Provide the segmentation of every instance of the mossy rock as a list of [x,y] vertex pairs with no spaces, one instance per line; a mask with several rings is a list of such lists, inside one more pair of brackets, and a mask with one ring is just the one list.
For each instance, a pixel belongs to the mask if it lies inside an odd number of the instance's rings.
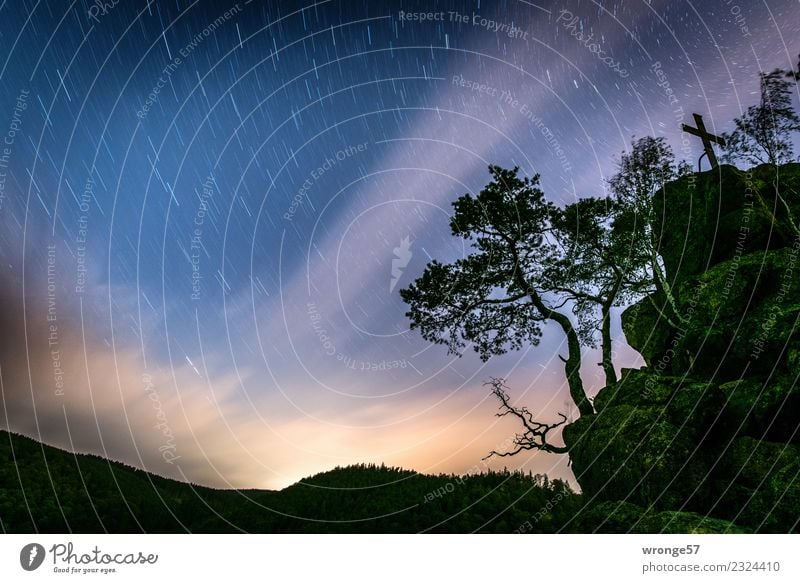
[[749,530],[728,521],[692,512],[674,511],[656,511],[623,501],[609,501],[580,512],[572,531],[576,532],[591,533],[612,533],[619,534],[632,533],[653,534],[658,533],[681,534],[714,534],[749,533]]
[[723,382],[737,380],[743,376],[767,378],[776,373],[790,373],[789,356],[797,360],[797,352],[800,347],[800,247],[747,255],[717,265],[698,278],[697,283],[687,283],[681,289],[681,297],[692,297],[692,315],[678,342],[674,343],[671,369],[673,373],[690,371],[691,375]]
[[720,489],[720,495],[714,513],[760,532],[787,533],[797,532],[800,521],[800,447],[790,444],[761,441],[750,437],[742,437],[733,441],[721,458],[714,479],[715,486]]
[[745,379],[729,382],[720,386],[720,390],[725,397],[724,416],[729,424],[735,428],[738,434],[768,441],[800,443],[800,433],[798,429],[800,406],[800,387],[792,376],[771,377],[765,381],[758,379]]
[[688,503],[690,510],[704,502],[699,497],[707,472],[707,463],[693,427],[673,424],[661,406],[639,407],[625,404],[606,408],[596,414],[583,417],[563,429],[563,438],[569,449],[573,470],[584,493],[594,500],[627,500],[637,504],[665,509],[680,507]]
[[648,297],[624,310],[622,316],[622,327],[629,345],[641,353],[649,367],[667,375],[681,375],[689,373],[693,376],[723,382],[736,380],[744,376],[769,376],[777,364],[780,373],[797,369],[800,364],[800,243],[796,247],[744,255],[717,265],[695,279],[686,281],[675,291],[679,301],[679,310],[687,320],[682,331],[669,326]]
[[[693,374],[722,382],[738,379],[742,374],[763,375],[774,361],[800,349],[795,331],[800,321],[800,165],[791,163],[780,166],[762,165],[744,172],[725,164],[717,170],[687,175],[666,185],[654,197],[658,246],[682,323],[672,312],[663,294],[654,294],[627,308],[622,315],[622,327],[629,344],[640,353],[651,368],[662,362],[663,374],[682,374],[691,370]],[[668,314],[673,323],[669,324],[663,314]]]
[[684,533],[691,534],[742,534],[752,532],[748,529],[737,525],[729,521],[702,515],[694,512],[670,511],[663,511],[647,516],[637,532],[644,533],[653,533],[676,534]]
[[676,331],[669,324],[662,315],[666,309],[666,300],[658,294],[653,294],[626,308],[621,315],[621,324],[627,343],[641,354],[648,366],[653,367],[664,355]]
[[594,408],[599,414],[610,407],[624,405],[661,407],[667,420],[679,427],[685,426],[698,427],[708,424],[714,423],[725,402],[725,396],[716,385],[682,377],[676,377],[659,374],[648,368],[637,370],[626,370],[619,381],[605,387],[599,391],[594,400]]
[[654,205],[657,216],[656,236],[669,280],[677,284],[702,273],[714,265],[732,258],[739,251],[746,253],[780,248],[789,245],[796,234],[785,208],[777,194],[789,205],[795,225],[800,214],[800,164],[790,163],[778,167],[766,164],[744,171],[729,165],[721,165],[718,169],[688,175],[668,184],[655,194]]

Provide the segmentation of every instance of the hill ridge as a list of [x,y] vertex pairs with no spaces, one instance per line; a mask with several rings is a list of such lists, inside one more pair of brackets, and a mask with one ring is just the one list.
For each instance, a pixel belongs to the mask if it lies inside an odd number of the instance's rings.
[[[545,476],[506,470],[465,476],[450,474],[429,475],[397,467],[367,463],[340,466],[315,474],[279,490],[253,489],[217,489],[171,479],[93,454],[74,453],[38,442],[27,436],[0,430],[0,454],[5,463],[0,468],[0,525],[4,532],[413,532],[512,532],[534,515],[541,514],[540,532],[555,532],[570,521],[579,508],[581,497],[560,480],[551,481]],[[542,514],[541,510],[555,497],[561,504]]]

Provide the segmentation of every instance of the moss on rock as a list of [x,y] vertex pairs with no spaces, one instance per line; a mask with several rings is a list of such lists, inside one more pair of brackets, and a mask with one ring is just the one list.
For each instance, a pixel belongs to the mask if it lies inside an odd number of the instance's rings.
[[744,171],[729,165],[721,165],[718,170],[687,175],[667,185],[655,195],[654,205],[657,215],[657,238],[669,279],[677,283],[702,273],[711,267],[734,256],[740,245],[743,253],[781,248],[789,244],[795,235],[781,199],[785,200],[794,211],[794,217],[800,216],[800,164],[791,163],[778,167],[766,164]]
[[660,406],[638,407],[630,405],[619,405],[607,408],[597,414],[583,417],[563,430],[563,438],[569,448],[574,473],[584,491],[597,500],[614,500],[625,499],[637,504],[652,505],[664,509],[696,504],[696,495],[709,472],[695,438],[694,432],[685,430],[671,422]]
[[636,533],[654,533],[677,534],[683,533],[698,534],[718,534],[747,533],[751,531],[732,522],[692,512],[678,511],[658,511],[646,508],[624,501],[608,501],[586,509],[578,516],[576,532],[591,532],[617,534]]
[[797,382],[800,354],[800,163],[780,166],[763,165],[745,172],[726,165],[715,171],[686,176],[666,186],[655,198],[659,248],[682,322],[677,328],[666,321],[666,301],[657,293],[627,308],[622,315],[622,327],[629,344],[643,355],[647,368],[625,371],[620,380],[600,390],[594,400],[595,411],[564,428],[563,434],[576,476],[591,507],[581,520],[603,532],[742,532],[742,527],[757,532],[795,532],[800,518],[800,389]]
[[763,441],[749,437],[743,437],[733,441],[721,457],[715,479],[719,482],[729,484],[722,492],[714,510],[719,515],[750,527],[759,532],[773,532],[777,533],[796,532],[800,521],[800,447],[789,444]]

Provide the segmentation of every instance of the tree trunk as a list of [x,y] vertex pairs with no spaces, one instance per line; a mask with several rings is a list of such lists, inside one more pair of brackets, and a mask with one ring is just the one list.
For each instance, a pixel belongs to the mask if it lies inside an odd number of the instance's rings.
[[[585,392],[580,374],[581,358],[581,346],[579,337],[569,317],[562,313],[552,309],[545,305],[541,297],[534,287],[527,282],[520,270],[516,268],[514,277],[521,289],[527,293],[532,303],[542,316],[557,322],[567,336],[568,355],[566,359],[560,357],[565,363],[565,371],[569,388],[570,394],[581,415],[590,415],[594,413],[594,409]],[[516,249],[512,248],[512,252],[516,266],[520,265],[519,258]]]
[[666,281],[666,277],[663,273],[658,263],[657,257],[654,251],[652,251],[651,258],[651,267],[653,271],[653,279],[656,291],[661,293],[666,300],[672,314],[677,319],[677,323],[673,322],[671,318],[659,310],[659,311],[666,319],[668,324],[676,329],[682,330],[686,324],[686,320],[681,315],[678,310],[676,301],[671,288],[670,284]]
[[542,315],[558,323],[567,337],[568,355],[566,359],[561,358],[565,363],[565,371],[571,396],[581,415],[590,415],[594,413],[594,409],[585,392],[580,374],[581,358],[581,346],[578,334],[568,316],[546,306],[537,292],[523,280],[519,283],[524,284],[535,307]]
[[550,317],[560,325],[567,337],[568,345],[568,358],[564,360],[566,374],[571,396],[575,402],[581,415],[590,415],[594,413],[594,409],[585,392],[580,374],[581,358],[581,347],[579,337],[573,326],[571,321],[566,315],[550,310]]
[[607,302],[602,305],[602,321],[601,326],[602,342],[602,365],[605,375],[605,384],[608,385],[617,382],[617,378],[613,362],[612,349],[611,324],[610,309],[611,311],[611,304]]

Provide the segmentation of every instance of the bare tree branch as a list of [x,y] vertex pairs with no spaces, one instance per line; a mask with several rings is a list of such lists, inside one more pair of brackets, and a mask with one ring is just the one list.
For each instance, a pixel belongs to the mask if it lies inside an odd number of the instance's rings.
[[553,424],[543,423],[535,420],[532,412],[526,407],[516,407],[512,405],[503,379],[493,378],[484,385],[491,385],[493,394],[500,400],[500,411],[495,416],[502,417],[510,415],[520,420],[525,430],[521,433],[515,433],[512,450],[504,452],[498,452],[493,450],[482,459],[487,459],[493,456],[502,457],[512,456],[526,450],[536,450],[559,454],[568,453],[567,446],[555,446],[547,442],[547,434],[567,422],[567,417],[560,412],[561,421]]

